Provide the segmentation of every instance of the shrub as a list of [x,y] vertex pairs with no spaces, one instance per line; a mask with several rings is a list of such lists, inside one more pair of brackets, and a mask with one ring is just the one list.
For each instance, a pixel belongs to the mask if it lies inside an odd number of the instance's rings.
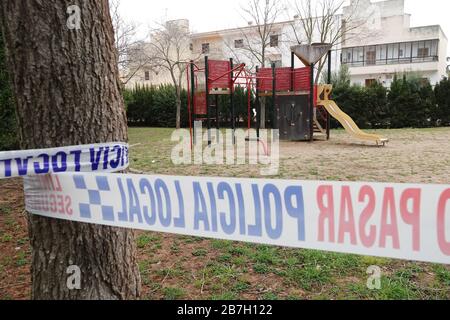
[[[445,125],[449,124],[450,97],[449,93],[450,87],[448,80],[444,80],[436,88],[435,93],[429,82],[417,77],[406,77],[406,75],[401,78],[395,77],[393,82],[389,91],[380,84],[376,83],[368,87],[352,86],[345,79],[345,77],[333,76],[334,82],[333,98],[341,108],[345,112],[363,129],[394,128],[403,128],[408,127],[421,128],[433,126],[437,123],[441,123]],[[338,121],[332,120],[332,127],[339,127]],[[439,107],[436,106],[436,101],[439,101]]]
[[[176,98],[175,87],[172,85],[162,85],[158,87],[148,86],[137,86],[133,89],[124,91],[124,97],[126,105],[129,125],[132,126],[169,127],[176,127]],[[188,126],[187,93],[183,89],[182,94],[182,100],[181,121],[183,126]]]
[[[387,127],[388,118],[387,103],[386,95],[388,91],[380,84],[377,83],[369,87],[364,88],[356,85],[350,86],[349,84],[339,85],[334,89],[332,98],[336,101],[340,108],[351,117],[358,125],[361,129],[382,128]],[[337,121],[333,120],[333,127],[338,126]]]
[[[348,72],[344,69],[332,77],[333,90],[332,99],[363,129],[400,128],[411,127],[420,128],[438,125],[450,125],[450,79],[444,79],[437,85],[434,92],[429,82],[417,77],[405,75],[401,78],[395,77],[390,90],[378,83],[365,87],[350,84]],[[164,85],[157,87],[138,87],[124,92],[130,126],[175,127],[176,108],[175,89],[170,85]],[[238,127],[247,127],[248,111],[248,97],[246,88],[236,87],[234,98],[236,121]],[[229,95],[220,95],[218,99],[220,108],[219,113],[221,127],[231,127],[231,112]],[[182,127],[188,127],[187,91],[183,90],[182,95]],[[273,115],[272,98],[266,97],[266,111],[267,127],[270,128]],[[255,109],[255,96],[251,94],[251,109]],[[333,128],[341,127],[339,123],[333,119],[332,124]],[[256,120],[252,115],[252,126],[256,127]],[[210,103],[214,103],[213,97]]]
[[401,80],[395,77],[388,95],[388,107],[391,127],[396,128],[402,128],[409,127],[420,128],[432,126],[432,117],[435,107],[433,90],[429,82],[422,79],[415,78],[407,79],[405,75]]
[[450,126],[450,81],[447,77],[440,82],[440,83],[436,85],[435,90],[435,97],[437,106],[434,114],[433,119],[435,120],[435,124],[439,125],[443,125]]
[[[175,128],[176,122],[176,100],[175,89],[173,85],[162,85],[157,87],[151,86],[136,86],[135,88],[124,91],[124,98],[126,104],[129,126],[141,126]],[[235,113],[237,126],[247,126],[248,102],[247,90],[244,88],[236,87],[234,98]],[[231,116],[230,99],[228,95],[218,95],[219,109],[219,116],[222,127],[231,127]],[[181,123],[183,128],[189,127],[189,118],[187,96],[187,91],[183,89],[182,94]],[[254,108],[254,97],[252,94],[251,99],[251,108]],[[211,104],[215,104],[213,96],[211,97]]]

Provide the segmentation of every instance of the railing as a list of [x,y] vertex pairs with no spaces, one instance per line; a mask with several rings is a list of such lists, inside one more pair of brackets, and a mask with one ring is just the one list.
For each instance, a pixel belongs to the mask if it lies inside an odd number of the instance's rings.
[[414,63],[435,62],[439,61],[439,56],[427,56],[425,57],[417,57],[395,58],[390,58],[382,59],[357,61],[345,62],[343,60],[342,64],[347,65],[351,67],[376,66],[381,65],[408,64]]

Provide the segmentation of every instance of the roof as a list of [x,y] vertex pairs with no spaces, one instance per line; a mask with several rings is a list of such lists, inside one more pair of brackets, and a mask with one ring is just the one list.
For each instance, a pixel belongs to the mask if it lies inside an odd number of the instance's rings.
[[[248,25],[250,26],[232,28],[228,29],[224,29],[212,31],[193,33],[191,35],[192,38],[200,38],[214,36],[222,35],[226,33],[232,34],[238,32],[242,32],[246,30],[256,29],[259,25]],[[276,26],[283,26],[288,24],[292,24],[295,20],[289,20],[287,21],[277,22],[272,25]]]

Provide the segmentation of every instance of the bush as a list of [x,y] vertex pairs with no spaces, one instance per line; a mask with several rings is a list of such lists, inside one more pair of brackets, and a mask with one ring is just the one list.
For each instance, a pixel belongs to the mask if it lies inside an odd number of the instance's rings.
[[18,148],[17,124],[16,122],[15,109],[12,92],[10,87],[9,78],[6,70],[6,66],[4,46],[2,37],[0,32],[0,150],[13,150]]
[[[174,85],[162,85],[157,87],[151,86],[144,86],[146,87],[137,86],[133,89],[124,91],[124,98],[126,104],[129,126],[141,126],[175,128],[176,122],[176,95]],[[234,101],[236,120],[237,126],[247,126],[248,102],[247,89],[238,87],[235,89]],[[219,109],[219,116],[222,127],[231,127],[231,116],[230,99],[228,95],[218,95]],[[182,89],[181,123],[183,128],[189,127],[189,119],[187,97],[187,91]],[[254,108],[254,98],[252,94],[251,101],[251,108]],[[211,105],[215,99],[211,96]]]
[[[333,74],[332,80],[333,88],[332,99],[363,129],[400,128],[411,127],[420,128],[441,125],[450,125],[450,79],[444,79],[437,85],[434,92],[429,82],[417,77],[411,76],[395,77],[390,90],[377,83],[367,87],[350,85],[350,77],[347,69],[343,68],[340,72]],[[157,87],[138,87],[124,92],[130,126],[175,127],[176,108],[174,87],[169,84]],[[236,87],[234,99],[237,127],[247,127],[248,111],[248,97],[246,88]],[[231,127],[231,113],[229,96],[223,95],[218,97],[220,107],[219,112],[221,127]],[[181,121],[184,128],[188,127],[187,91],[182,90],[182,100]],[[266,110],[267,128],[272,127],[273,110],[271,101],[271,97],[266,97]],[[255,108],[255,96],[251,94],[251,109]],[[332,128],[337,128],[341,125],[333,118],[332,123]],[[256,127],[256,119],[252,116],[252,126]],[[211,97],[211,103],[215,102]]]
[[[349,84],[341,85],[337,85],[333,91],[333,95],[332,97],[343,111],[349,115],[362,129],[368,129],[383,128],[387,126],[387,121],[388,113],[386,109],[387,103],[386,97],[387,91],[382,85],[378,83],[366,88],[358,86],[350,86]],[[333,120],[333,127],[339,127],[337,121]]]
[[[348,81],[341,81],[342,77],[335,76],[334,81],[333,98],[341,108],[345,112],[363,129],[396,128],[403,128],[408,127],[421,128],[433,126],[439,123],[446,125],[450,124],[450,84],[447,79],[443,80],[436,88],[435,93],[429,82],[417,77],[409,77],[404,76],[400,79],[396,76],[389,91],[380,84],[376,83],[367,87],[351,86]],[[332,127],[339,127],[338,121],[333,120]]]
[[430,83],[421,79],[416,78],[408,79],[404,76],[401,80],[395,77],[388,95],[388,106],[391,128],[401,128],[410,127],[419,128],[430,127],[432,124],[432,118],[435,111],[434,93]]
[[450,126],[450,81],[447,77],[440,82],[440,83],[436,85],[435,90],[435,96],[437,107],[436,107],[433,119],[436,125],[441,125]]
[[[134,126],[165,127],[176,127],[176,96],[175,87],[172,85],[160,85],[162,86],[156,87],[143,86],[145,87],[136,86],[134,89],[124,91],[124,97],[126,105],[129,125]],[[187,94],[183,89],[182,94],[181,121],[183,127],[188,125]]]

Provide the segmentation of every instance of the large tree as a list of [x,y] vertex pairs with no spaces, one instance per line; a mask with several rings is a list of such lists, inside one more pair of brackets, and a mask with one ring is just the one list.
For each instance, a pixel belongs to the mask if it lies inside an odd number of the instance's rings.
[[[349,6],[347,0],[296,0],[293,4],[293,9],[295,13],[295,18],[291,23],[294,38],[293,40],[299,44],[328,43],[332,45],[335,50],[347,41],[357,38],[361,39],[376,36],[377,32],[365,27],[371,19],[378,18],[367,8],[361,8],[360,0],[353,0]],[[318,62],[317,67],[318,71],[316,74],[315,83],[319,82],[322,72],[327,62],[327,55]]]
[[174,86],[176,95],[176,128],[181,129],[181,105],[182,85],[187,68],[188,62],[193,58],[189,48],[190,40],[188,27],[180,24],[176,21],[169,21],[152,30],[151,29],[150,42],[148,43],[149,51],[149,60],[154,71],[159,73],[160,71],[167,72]]
[[131,79],[145,67],[147,67],[150,63],[149,58],[145,51],[145,39],[138,37],[138,25],[132,21],[125,19],[121,13],[121,0],[109,0],[110,5],[110,9],[115,37],[115,45],[118,55],[118,61],[120,76],[122,82],[124,86],[128,84]]
[[[117,54],[114,48],[114,34],[107,0],[85,1],[63,0],[29,1],[9,0],[0,2],[0,24],[5,40],[8,62],[17,104],[18,122],[22,149],[46,148],[71,145],[119,141],[127,141],[126,115],[119,82]],[[32,295],[34,299],[131,299],[139,296],[140,278],[137,266],[134,231],[70,222],[29,215],[29,232],[32,250]],[[81,290],[69,290],[67,284],[67,270],[70,265],[77,265],[82,271]]]
[[[278,0],[249,0],[245,5],[241,7],[241,14],[244,20],[248,22],[250,26],[246,28],[241,28],[241,33],[244,39],[243,43],[240,49],[240,53],[244,53],[251,61],[255,61],[262,67],[266,67],[268,60],[268,52],[271,47],[278,47],[278,43],[274,44],[271,36],[281,36],[280,31],[275,28],[277,20],[278,20],[285,9]],[[261,98],[260,124],[261,128],[265,128],[266,122],[266,101],[265,96]]]

